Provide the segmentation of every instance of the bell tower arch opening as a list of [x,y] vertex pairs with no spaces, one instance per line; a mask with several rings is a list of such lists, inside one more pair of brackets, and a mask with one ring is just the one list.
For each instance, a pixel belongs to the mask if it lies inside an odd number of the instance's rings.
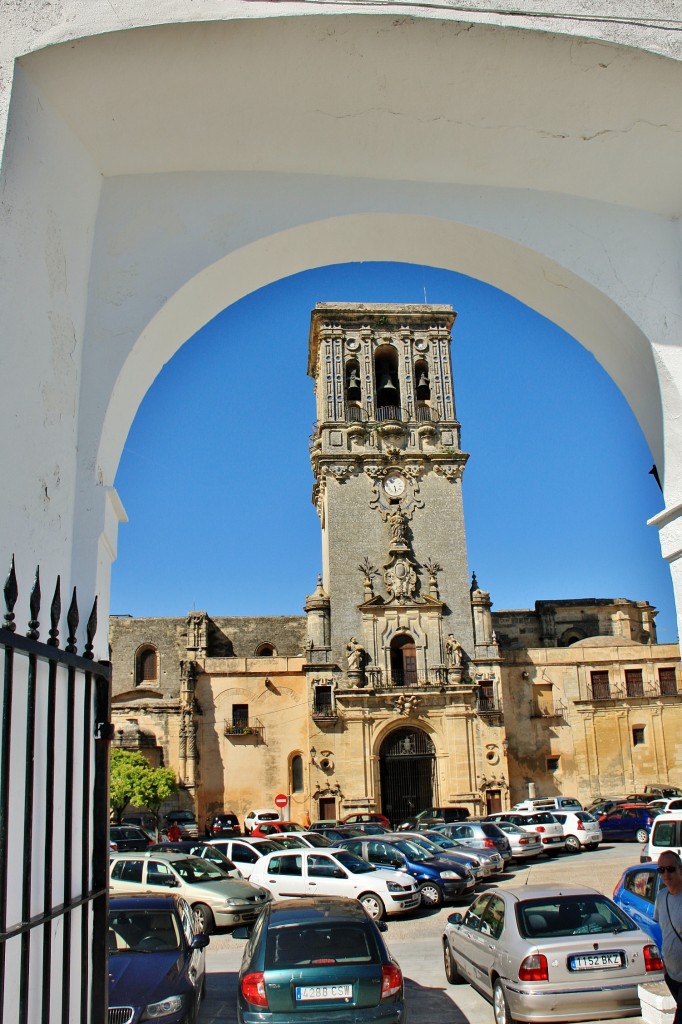
[[413,727],[402,727],[391,732],[382,742],[379,755],[380,769],[381,804],[383,811],[396,826],[401,821],[416,814],[421,810],[438,804],[437,793],[436,753],[432,740],[424,730]]

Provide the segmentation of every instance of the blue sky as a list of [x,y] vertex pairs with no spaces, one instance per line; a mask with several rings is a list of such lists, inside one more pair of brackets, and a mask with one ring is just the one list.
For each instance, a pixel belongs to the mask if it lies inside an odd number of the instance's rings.
[[452,351],[458,417],[462,425],[462,447],[471,455],[462,481],[470,567],[499,609],[532,607],[536,599],[619,597],[649,601],[658,608],[659,642],[676,641],[677,632],[670,574],[661,556],[657,532],[645,522],[663,508],[662,495],[649,472],[653,459],[626,401],[594,358],[566,333],[513,298],[477,280],[429,267],[372,263],[325,267],[279,281],[227,308],[186,343],[161,372],[141,405],[126,444],[115,484],[131,521],[119,528],[119,551],[112,578],[112,613],[140,616],[183,616],[194,607],[215,615],[299,614],[322,566],[319,523],[312,505],[308,440],[315,415],[313,385],[306,372],[310,310],[321,301],[450,303],[457,312]]

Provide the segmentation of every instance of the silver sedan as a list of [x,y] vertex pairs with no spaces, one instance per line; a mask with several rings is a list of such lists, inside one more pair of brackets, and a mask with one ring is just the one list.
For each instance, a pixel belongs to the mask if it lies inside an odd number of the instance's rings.
[[527,886],[511,889],[494,889],[479,896],[464,915],[456,913],[449,916],[442,941],[446,977],[450,983],[469,982],[492,1001],[496,1023],[562,1021],[579,1021],[619,1017],[639,1012],[638,984],[662,980],[662,964],[657,947],[612,900],[594,890],[570,885],[565,887]]
[[516,860],[523,860],[540,855],[543,851],[542,842],[538,834],[522,828],[510,822],[498,821],[497,825],[506,835],[510,843],[512,858]]

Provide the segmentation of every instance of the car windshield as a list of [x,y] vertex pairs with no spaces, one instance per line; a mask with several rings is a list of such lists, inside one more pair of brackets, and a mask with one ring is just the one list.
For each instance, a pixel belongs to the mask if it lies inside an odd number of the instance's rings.
[[503,831],[508,834],[527,835],[527,831],[510,822],[502,821],[498,821],[497,826]]
[[440,855],[441,850],[438,844],[427,837],[420,836],[419,838],[414,838],[410,840],[414,845],[420,848],[428,854],[428,856],[436,856]]
[[481,828],[484,835],[495,840],[496,839],[504,838],[503,834],[500,830],[497,824],[485,822],[481,824]]
[[443,837],[436,833],[428,836],[429,844],[433,847],[438,847],[442,849],[453,849],[459,847],[462,845],[444,836]]
[[292,836],[286,836],[281,834],[277,836],[276,842],[279,844],[280,848],[290,849],[291,848],[302,848],[307,845],[299,838]]
[[303,926],[299,924],[270,928],[267,937],[265,957],[265,967],[279,969],[306,966],[328,968],[330,964],[359,964],[378,963],[380,959],[376,943],[369,927],[362,923],[333,922],[328,924]]
[[143,953],[162,952],[176,950],[180,947],[180,929],[175,914],[167,911],[155,912],[144,910],[129,910],[123,911],[111,910],[109,915],[108,930],[108,946],[110,954],[126,952]]
[[519,931],[527,939],[552,938],[575,935],[590,935],[604,933],[616,933],[636,930],[635,923],[611,901],[596,894],[551,897],[524,901],[517,904],[516,911]]
[[405,840],[396,840],[390,844],[398,849],[410,860],[414,862],[421,862],[428,859],[432,856],[428,850],[420,846],[416,842]]
[[184,881],[190,884],[200,884],[208,882],[224,881],[228,877],[225,872],[214,863],[198,857],[191,857],[181,860],[173,861],[172,866]]
[[310,845],[317,848],[332,847],[333,843],[323,836],[316,833],[306,833],[305,836]]
[[354,874],[366,873],[375,870],[373,866],[363,859],[348,851],[340,850],[334,853],[335,859],[345,868]]
[[263,839],[250,845],[259,852],[257,853],[261,856],[278,851],[285,848],[280,840],[275,841]]
[[544,812],[537,812],[526,816],[526,821],[530,824],[536,825],[537,824],[556,824],[557,821],[552,813],[546,811]]
[[188,811],[178,811],[172,813],[168,815],[168,820],[171,820],[179,822],[195,822],[195,818],[194,814]]

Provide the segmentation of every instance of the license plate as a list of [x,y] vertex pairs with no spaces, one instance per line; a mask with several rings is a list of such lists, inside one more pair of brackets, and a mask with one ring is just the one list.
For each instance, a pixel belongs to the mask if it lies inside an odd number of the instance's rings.
[[350,999],[352,996],[352,984],[335,985],[296,986],[295,991],[295,997],[297,1001]]
[[571,971],[593,970],[600,969],[615,969],[624,967],[624,955],[621,951],[612,953],[593,953],[573,956],[569,958],[568,966]]

